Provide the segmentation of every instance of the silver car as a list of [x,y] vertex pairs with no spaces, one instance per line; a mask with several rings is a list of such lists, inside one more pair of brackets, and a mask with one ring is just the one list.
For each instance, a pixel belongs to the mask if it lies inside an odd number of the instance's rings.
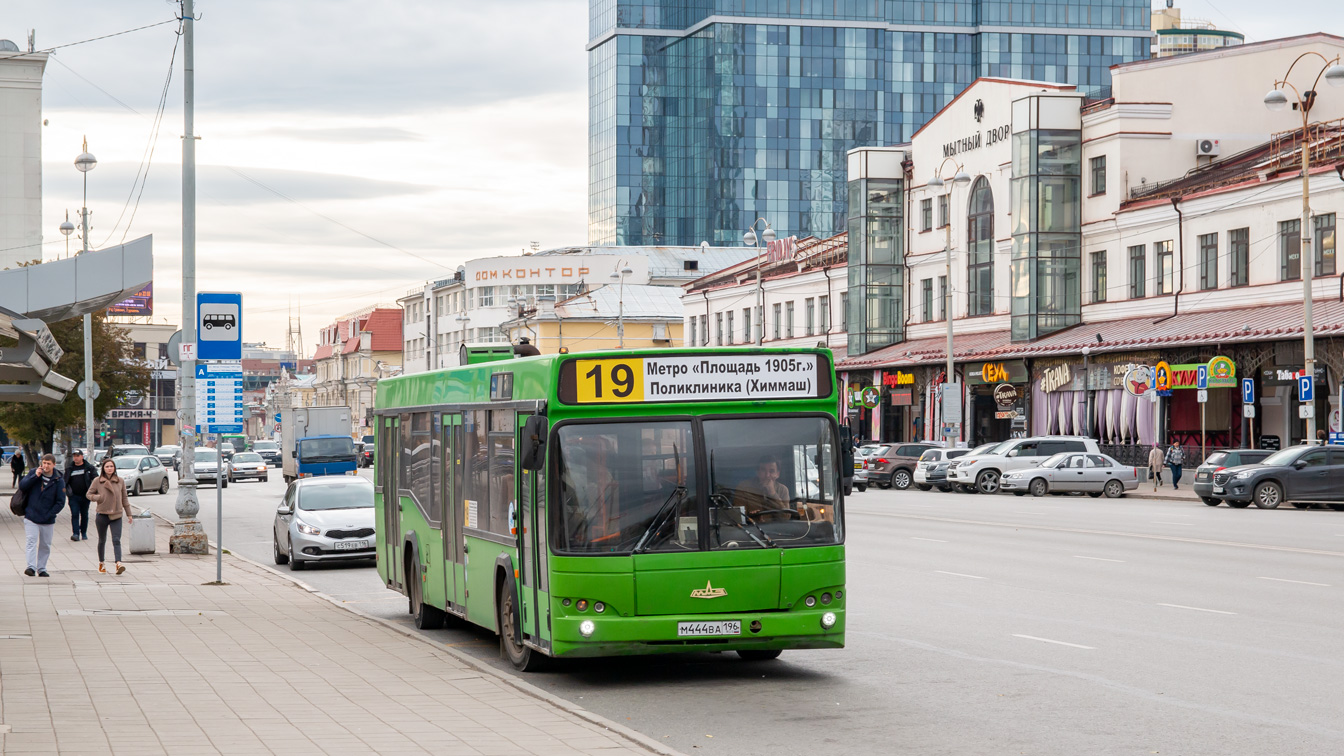
[[1139,482],[1138,468],[1124,465],[1104,454],[1065,452],[1046,458],[1037,466],[1005,473],[1000,480],[1000,490],[1020,496],[1030,493],[1034,496],[1042,496],[1048,493],[1086,493],[1095,498],[1104,494],[1109,498],[1119,498],[1127,491],[1137,489]]
[[229,467],[228,482],[235,482],[246,479],[253,479],[267,483],[269,467],[260,454],[253,452],[236,452],[228,463]]
[[125,455],[112,458],[117,470],[117,474],[125,483],[128,494],[134,496],[149,491],[156,491],[160,494],[166,494],[169,490],[170,484],[167,470],[156,456],[148,455]]
[[309,563],[375,559],[376,553],[374,495],[373,484],[366,478],[349,476],[325,476],[297,480],[291,484],[276,512],[273,527],[274,562],[278,565],[289,564],[292,570],[302,570]]
[[227,487],[230,467],[227,461],[221,463],[218,449],[207,447],[196,447],[194,451],[194,461],[193,465],[194,477],[199,482],[209,481],[218,486]]

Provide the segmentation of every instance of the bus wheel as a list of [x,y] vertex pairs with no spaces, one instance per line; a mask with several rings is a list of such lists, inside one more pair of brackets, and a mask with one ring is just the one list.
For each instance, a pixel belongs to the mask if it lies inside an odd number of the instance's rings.
[[781,654],[782,650],[739,650],[736,652],[743,661],[767,661],[777,659]]
[[518,601],[515,588],[512,582],[506,579],[500,587],[496,602],[497,612],[497,625],[500,637],[501,653],[517,670],[527,672],[540,670],[547,658],[522,643],[518,622]]
[[420,630],[438,629],[443,626],[445,615],[444,611],[425,603],[423,595],[423,582],[419,569],[411,569],[419,565],[411,559],[407,559],[407,569],[405,573],[410,595],[410,606],[415,626]]

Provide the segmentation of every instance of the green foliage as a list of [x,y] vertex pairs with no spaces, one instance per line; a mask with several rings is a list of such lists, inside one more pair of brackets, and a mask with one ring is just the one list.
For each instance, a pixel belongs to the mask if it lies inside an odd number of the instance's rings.
[[[150,383],[150,370],[136,360],[130,334],[117,324],[108,323],[105,312],[93,314],[93,379],[100,387],[100,395],[94,402],[95,423],[101,420],[109,410],[122,406],[127,395],[133,391],[146,392]],[[84,402],[73,389],[59,404],[0,403],[0,425],[12,439],[27,446],[37,447],[46,452],[51,451],[53,435],[59,430],[72,426],[82,427],[84,423]],[[84,375],[83,326],[81,317],[49,324],[50,331],[65,353],[53,369],[59,374],[82,382]]]

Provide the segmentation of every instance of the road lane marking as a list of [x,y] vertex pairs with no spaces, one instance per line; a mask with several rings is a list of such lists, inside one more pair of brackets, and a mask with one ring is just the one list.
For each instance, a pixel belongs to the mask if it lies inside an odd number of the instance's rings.
[[934,570],[935,573],[968,578],[975,579],[987,579],[981,576],[976,576],[967,574],[943,571],[941,570]]
[[1119,563],[1124,563],[1124,560],[1111,559],[1107,558],[1092,557],[1088,556],[1074,555],[1074,558],[1078,558],[1083,559],[1099,561]]
[[944,540],[928,538],[916,537],[911,537],[912,540],[933,542],[944,543],[948,543],[948,541]]
[[1159,603],[1158,606],[1162,606],[1174,608],[1178,608],[1197,611],[1229,615],[1234,615],[1237,613],[1227,611],[1203,608],[1165,603]]
[[1066,646],[1080,649],[1091,650],[1095,650],[1095,647],[1088,646],[1050,639],[1027,635],[1013,634],[1014,637],[1033,640],[1048,643]]
[[939,522],[1009,528],[1016,530],[1035,530],[1053,532],[1111,536],[1241,548],[1336,557],[1344,557],[1344,552],[1249,543],[1224,541],[1189,537],[1076,528],[1068,528],[1044,525],[1030,525],[1019,523],[979,521],[953,518],[886,512],[863,512],[862,515],[881,517],[915,519]]
[[1291,583],[1300,584],[1323,587],[1331,587],[1331,585],[1322,583],[1285,579],[1261,576],[1258,579],[1270,580],[1271,581]]

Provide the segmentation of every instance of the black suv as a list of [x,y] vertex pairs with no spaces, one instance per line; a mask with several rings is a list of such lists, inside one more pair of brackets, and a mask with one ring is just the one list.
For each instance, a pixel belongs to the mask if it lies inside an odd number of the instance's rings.
[[1230,467],[1214,474],[1212,494],[1223,499],[1232,507],[1243,508],[1252,503],[1261,508],[1272,509],[1287,501],[1300,509],[1315,503],[1327,503],[1334,509],[1344,511],[1344,447],[1311,445],[1290,447],[1272,454],[1258,464]]
[[1213,452],[1197,467],[1193,487],[1194,492],[1207,506],[1218,506],[1221,501],[1220,497],[1213,495],[1214,484],[1213,480],[1216,473],[1230,467],[1256,464],[1261,462],[1274,451],[1259,449],[1231,449]]

